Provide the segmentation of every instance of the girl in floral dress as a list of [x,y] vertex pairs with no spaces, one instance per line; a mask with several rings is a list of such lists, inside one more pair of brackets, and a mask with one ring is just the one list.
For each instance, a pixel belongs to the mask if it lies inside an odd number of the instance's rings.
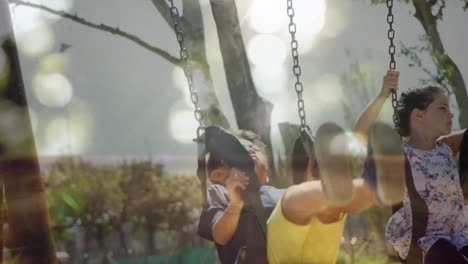
[[[462,189],[454,155],[459,151],[463,137],[463,133],[459,132],[446,136],[451,133],[453,115],[450,111],[448,100],[444,90],[439,87],[430,86],[423,88],[411,90],[401,95],[399,113],[401,135],[409,138],[404,144],[404,150],[410,164],[415,189],[427,205],[427,221],[426,232],[417,242],[423,253],[424,263],[468,263],[465,256],[468,256],[468,226]],[[410,201],[406,192],[402,208],[391,217],[387,225],[386,236],[402,258],[406,258],[410,247],[412,231],[412,218]]]
[[[399,128],[400,135],[405,138],[403,148],[410,165],[415,189],[427,207],[427,212],[421,212],[427,214],[427,223],[424,234],[417,240],[417,245],[422,251],[424,264],[441,263],[468,263],[468,218],[465,214],[465,204],[455,159],[455,154],[459,152],[464,133],[462,131],[452,133],[452,121],[453,115],[450,111],[448,99],[444,89],[436,86],[429,86],[423,88],[411,89],[402,93],[398,106]],[[389,219],[386,230],[386,236],[402,259],[406,259],[410,248],[412,233],[412,214],[408,191],[406,190],[402,207]],[[369,125],[374,122],[385,100],[377,97],[367,108],[357,123]],[[391,89],[398,89],[399,72],[390,70],[384,78],[384,84],[381,94],[389,96]]]

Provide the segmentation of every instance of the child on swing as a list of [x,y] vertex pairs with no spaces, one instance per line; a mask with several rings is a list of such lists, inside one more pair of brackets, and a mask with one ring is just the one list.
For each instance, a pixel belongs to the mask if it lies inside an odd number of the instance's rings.
[[[430,86],[422,88],[412,89],[402,93],[397,110],[399,119],[399,134],[407,139],[403,144],[403,148],[410,165],[415,188],[427,206],[427,226],[424,234],[417,242],[423,253],[423,260],[425,264],[445,263],[467,263],[468,249],[468,223],[465,214],[465,204],[455,160],[455,154],[459,151],[463,136],[462,132],[451,133],[453,115],[450,111],[448,98],[444,89],[436,86]],[[409,252],[412,234],[412,216],[412,212],[407,189],[403,201],[403,207],[394,214],[388,221],[386,232],[387,237],[402,259],[406,258]],[[357,123],[356,130],[365,138],[368,133],[368,128],[374,123],[383,104],[390,94],[392,89],[398,89],[399,72],[390,69],[384,77],[385,82],[391,84],[383,87],[381,92],[369,105],[363,113]]]
[[[361,179],[352,179],[352,173],[349,160],[350,156],[348,151],[349,141],[344,137],[345,131],[335,124],[331,123],[324,123],[317,131],[315,141],[315,160],[303,152],[307,169],[307,181],[289,187],[275,208],[268,221],[267,237],[268,259],[270,264],[281,263],[335,263],[340,246],[346,214],[360,212],[379,202],[389,205],[399,203],[403,197],[404,189],[404,161],[398,135],[391,127],[380,123],[367,127],[370,132],[369,141],[370,145],[374,150],[374,154],[367,158],[372,158],[374,167],[357,170],[372,176],[366,176]],[[390,144],[379,144],[386,139]],[[363,139],[362,135],[356,134],[358,139]],[[390,83],[384,82],[383,86],[387,87]],[[356,133],[361,133],[358,126]],[[312,170],[316,165],[319,170]],[[367,136],[364,144],[367,147]]]
[[[267,263],[265,235],[260,227],[257,217],[251,207],[245,208],[243,197],[249,183],[249,178],[241,168],[232,167],[225,162],[221,156],[210,153],[207,164],[209,177],[213,184],[208,189],[208,210],[201,212],[199,233],[202,237],[215,242],[221,263]],[[242,130],[236,139],[249,153],[254,163],[257,180],[260,186],[259,193],[266,215],[269,215],[284,191],[268,185],[269,175],[268,162],[266,156],[266,146],[254,132]],[[228,132],[224,132],[222,137],[235,137]],[[223,148],[231,147],[221,143]]]

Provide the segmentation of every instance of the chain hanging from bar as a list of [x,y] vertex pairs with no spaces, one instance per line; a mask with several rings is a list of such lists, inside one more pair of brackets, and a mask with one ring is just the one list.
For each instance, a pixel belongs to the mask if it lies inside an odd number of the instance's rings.
[[[392,12],[393,6],[393,0],[387,0],[386,2],[387,8],[388,6],[387,22],[389,26],[388,34],[387,35],[390,42],[389,49],[390,61],[389,65],[389,69],[394,70],[396,69],[396,64],[394,56],[395,56],[395,51],[396,49],[393,41],[395,36],[395,32],[393,28],[394,17]],[[397,112],[398,103],[396,90],[392,90],[391,96],[392,98],[392,106],[394,110],[393,116],[393,120],[395,129],[399,129],[399,122]]]
[[298,42],[296,39],[296,25],[293,20],[295,12],[293,6],[293,0],[287,0],[287,13],[290,19],[290,21],[288,29],[291,36],[291,49],[293,61],[293,65],[292,69],[294,74],[296,78],[296,81],[294,85],[297,96],[297,100],[298,112],[300,119],[300,132],[306,130],[310,133],[311,131],[309,126],[307,125],[306,120],[305,107],[303,97],[303,85],[300,80],[301,72],[301,68],[299,64]]
[[205,129],[202,118],[202,112],[199,106],[199,96],[194,86],[193,81],[193,73],[189,63],[189,54],[184,44],[184,37],[182,28],[180,22],[180,18],[179,12],[177,8],[174,4],[174,0],[168,0],[170,4],[170,13],[173,21],[173,25],[180,48],[180,56],[185,76],[187,80],[190,94],[190,98],[195,108],[194,113],[195,118],[198,123],[197,133],[197,137],[195,141],[199,142],[203,139],[201,137]]

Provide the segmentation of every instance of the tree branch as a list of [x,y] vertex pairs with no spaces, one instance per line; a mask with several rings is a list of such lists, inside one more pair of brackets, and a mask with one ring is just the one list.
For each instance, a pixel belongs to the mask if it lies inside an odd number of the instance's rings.
[[69,19],[73,21],[87,26],[96,29],[114,34],[127,39],[148,50],[158,55],[164,59],[176,65],[180,65],[180,59],[175,57],[171,55],[165,51],[146,42],[136,36],[121,30],[117,27],[113,27],[106,25],[102,23],[98,24],[88,21],[76,15],[73,15],[64,11],[55,10],[50,8],[46,6],[24,1],[20,0],[10,0],[10,4],[15,4],[27,6],[39,9],[44,11],[50,13]]

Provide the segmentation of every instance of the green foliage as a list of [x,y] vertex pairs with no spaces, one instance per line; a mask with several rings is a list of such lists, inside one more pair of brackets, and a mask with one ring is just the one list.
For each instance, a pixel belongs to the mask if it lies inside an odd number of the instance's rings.
[[342,250],[340,250],[338,254],[336,263],[338,264],[342,264],[351,263],[351,257],[346,253]]
[[81,161],[75,162],[70,159],[64,159],[57,162],[45,177],[45,183],[47,190],[47,197],[50,208],[50,213],[54,230],[58,230],[55,237],[62,238],[69,236],[66,230],[75,225],[89,226],[98,225],[102,225],[106,226],[111,220],[111,216],[120,210],[122,193],[117,188],[117,182],[113,176],[112,171],[106,168],[101,168],[95,167],[88,163]]
[[369,257],[367,256],[360,259],[355,263],[360,264],[385,264],[396,263],[400,263],[398,262],[393,261],[389,261],[388,257],[383,256],[377,257]]
[[367,210],[358,214],[348,214],[343,234],[343,238],[339,254],[337,259],[337,263],[393,263],[392,260],[396,259],[396,253],[391,246],[386,240],[384,232],[386,224],[391,214],[391,209],[387,207],[379,207],[375,206]]
[[[452,81],[452,76],[456,70],[450,62],[447,54],[443,54],[432,49],[429,36],[425,36],[421,38],[422,45],[406,46],[401,42],[401,51],[402,55],[406,57],[409,61],[408,65],[411,67],[417,67],[427,74],[429,78],[419,79],[422,84],[436,83],[446,88],[448,93],[451,94],[451,90],[448,89],[448,87],[454,87]],[[430,55],[434,65],[437,65],[435,72],[424,66],[422,62],[421,55],[425,53]]]
[[400,263],[395,261],[391,261],[388,257],[384,256],[366,256],[358,258],[353,260],[349,255],[342,251],[340,251],[337,260],[336,264],[393,264]]
[[[150,161],[134,161],[112,166],[98,166],[79,160],[64,158],[59,160],[48,170],[43,175],[46,188],[50,215],[56,243],[60,245],[72,239],[77,229],[87,236],[98,241],[101,247],[105,247],[104,239],[113,233],[120,233],[129,241],[142,234],[148,238],[136,244],[144,246],[143,250],[133,250],[148,255],[156,255],[156,253],[177,252],[189,247],[206,245],[196,233],[196,229],[201,206],[200,184],[195,176],[178,175],[170,176],[165,174],[163,164],[155,164]],[[158,233],[173,242],[162,245],[156,245],[152,237]],[[131,226],[130,235],[122,231],[123,225]],[[122,251],[128,251],[125,247]]]

